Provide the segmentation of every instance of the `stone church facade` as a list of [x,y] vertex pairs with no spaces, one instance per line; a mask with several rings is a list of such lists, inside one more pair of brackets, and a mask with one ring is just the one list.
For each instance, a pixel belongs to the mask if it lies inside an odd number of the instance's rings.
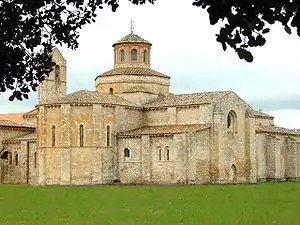
[[271,180],[300,180],[300,131],[274,126],[274,117],[255,110],[236,94],[231,91],[220,91],[189,94],[173,94],[169,92],[170,77],[150,68],[151,54],[151,43],[132,32],[114,44],[114,68],[97,76],[95,80],[96,91],[81,90],[70,94],[66,93],[67,78],[66,73],[66,61],[58,50],[54,49],[53,58],[57,65],[52,73],[39,87],[39,102],[32,111],[19,115],[20,120],[16,121],[12,114],[0,115],[0,183],[18,183],[34,185],[85,185],[118,183],[125,184],[203,184],[226,183],[253,183]]

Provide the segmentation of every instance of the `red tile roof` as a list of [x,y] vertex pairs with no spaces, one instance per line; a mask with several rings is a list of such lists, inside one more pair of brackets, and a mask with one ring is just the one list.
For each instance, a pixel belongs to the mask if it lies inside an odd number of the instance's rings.
[[259,125],[256,129],[257,132],[266,133],[273,133],[277,134],[276,133],[280,134],[293,135],[300,136],[300,132],[299,130],[289,129],[281,127],[273,126],[265,126]]
[[164,96],[157,98],[159,99],[154,99],[153,101],[148,103],[143,106],[146,108],[164,107],[175,106],[181,106],[192,105],[209,104],[213,103],[217,101],[226,95],[231,93],[231,91],[217,91],[213,92],[206,92],[190,94],[171,94]]
[[97,76],[100,77],[106,76],[121,75],[128,75],[145,76],[154,76],[166,78],[170,79],[170,77],[164,74],[154,70],[146,67],[134,66],[124,66],[120,67],[116,67]]
[[11,121],[18,124],[23,124],[25,122],[23,117],[24,113],[10,113],[6,114],[0,114],[0,120],[4,120]]

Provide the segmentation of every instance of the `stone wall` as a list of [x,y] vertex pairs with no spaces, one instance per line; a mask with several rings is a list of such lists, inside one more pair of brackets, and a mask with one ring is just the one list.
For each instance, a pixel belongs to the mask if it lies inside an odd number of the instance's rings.
[[142,107],[142,105],[155,99],[159,96],[158,95],[150,93],[139,91],[141,92],[135,91],[137,92],[127,93],[115,94],[135,104],[140,107]]
[[[214,122],[213,137],[214,141],[213,154],[213,161],[218,163],[218,175],[217,182],[223,183],[234,182],[247,182],[249,171],[250,158],[249,156],[250,150],[249,141],[249,132],[247,132],[247,121],[246,112],[249,107],[242,99],[232,92],[221,99],[219,101],[215,106],[214,117]],[[235,128],[233,129],[229,127],[228,116],[232,110],[236,116],[235,120],[230,123],[235,124]],[[214,167],[216,167],[214,162]]]
[[129,108],[118,106],[116,108],[116,118],[115,125],[116,123],[116,128],[115,132],[117,133],[126,131],[138,128],[144,125],[144,112],[141,111],[141,110],[133,108]]
[[[39,129],[38,135],[40,154],[40,184],[90,184],[111,183],[116,177],[117,166],[116,151],[116,140],[115,136],[116,132],[115,116],[116,108],[111,106],[97,105],[71,105],[65,104],[54,107],[40,107],[40,120],[38,125]],[[52,126],[55,126],[55,146],[52,146]],[[83,126],[82,138],[80,136],[80,126]],[[83,139],[83,143],[79,140]],[[40,131],[44,131],[42,134]]]
[[5,183],[24,183],[21,172],[25,169],[23,165],[24,152],[21,152],[21,144],[19,143],[8,143],[10,144],[5,144],[5,149],[7,149],[11,155],[11,158],[9,155],[8,160],[5,160],[6,167],[4,169],[3,167],[2,177],[3,175],[2,182]]
[[[178,139],[184,140],[182,137],[183,133],[180,138],[178,135],[170,136],[156,136],[150,137],[150,151],[152,155],[151,174],[151,181],[158,184],[179,183],[185,182],[184,181],[181,173],[184,167],[178,168],[180,163],[182,166],[181,160],[178,156],[179,148],[178,150],[179,143],[177,142],[178,145],[175,144]],[[159,159],[159,149],[161,149],[161,159]],[[169,148],[169,159],[167,154]]]
[[25,118],[24,116],[25,123],[26,125],[35,126],[36,126],[36,119],[37,121],[36,116],[26,116]]
[[63,97],[66,93],[66,87],[67,77],[66,73],[67,69],[66,66],[66,62],[65,60],[57,48],[54,48],[53,53],[53,60],[57,65],[54,69],[44,81],[39,85],[38,92],[38,100],[40,104],[41,104],[59,97]]
[[257,157],[258,161],[257,165],[258,177],[257,175],[259,181],[287,180],[298,180],[299,174],[300,161],[299,157],[300,153],[299,144],[292,136],[289,136],[278,134],[258,133],[256,138],[257,142],[256,145],[258,146],[257,151]]
[[160,95],[160,94],[165,95],[169,93],[169,88],[170,82],[169,78],[155,76],[144,74],[146,75],[138,75],[140,76],[132,75],[116,75],[102,76],[98,76],[95,81],[95,85],[98,92],[103,93],[109,93],[110,88],[112,88],[114,94],[118,94],[130,92],[135,89],[139,89],[143,91],[146,91],[153,94]]
[[187,136],[187,144],[188,148],[186,149],[187,153],[186,152],[188,161],[184,164],[188,171],[188,178],[189,176],[188,182],[192,184],[207,184],[212,182],[212,172],[211,149],[211,129],[206,129],[201,131],[193,133]]
[[0,152],[4,147],[2,141],[7,140],[12,138],[17,137],[28,134],[32,132],[32,129],[23,128],[5,127],[0,127]]
[[211,105],[199,105],[201,106],[189,107],[178,107],[177,109],[177,113],[176,118],[177,124],[200,124],[211,123],[212,121],[212,109]]
[[164,125],[168,125],[169,121],[168,112],[168,108],[162,108],[158,109],[148,110],[144,112],[144,125],[147,126],[155,126]]
[[[185,184],[189,183],[194,184],[201,184],[210,182],[210,138],[209,140],[210,130],[206,128],[206,130],[189,134],[181,134],[154,136],[145,135],[141,136],[126,138],[118,138],[118,159],[119,166],[118,170],[120,182],[123,183],[143,183],[166,184]],[[129,150],[129,156],[128,158],[125,152]]]
[[212,109],[211,105],[199,105],[201,106],[179,107],[171,107],[157,108],[145,111],[144,116],[145,116],[144,123],[145,126],[149,126],[170,125],[174,125],[181,124],[179,125],[190,124],[204,124],[212,122]]
[[[162,184],[181,183],[185,181],[185,176],[182,175],[183,170],[182,163],[182,159],[178,157],[179,145],[175,145],[178,135],[170,136],[151,136],[145,135],[140,137],[124,138],[119,138],[118,141],[119,178],[121,183],[149,183]],[[125,149],[129,149],[129,157],[126,157],[125,153]]]
[[30,184],[34,185],[37,183],[38,173],[38,165],[36,149],[36,145],[34,141],[11,141],[4,144],[5,149],[11,154],[11,159],[9,156],[7,160],[2,160],[2,168],[0,168],[1,178],[1,183],[15,183]]

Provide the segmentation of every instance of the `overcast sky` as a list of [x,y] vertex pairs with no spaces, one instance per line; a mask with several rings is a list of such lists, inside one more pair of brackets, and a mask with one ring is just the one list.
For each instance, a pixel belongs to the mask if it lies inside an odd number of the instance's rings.
[[[95,90],[94,80],[97,75],[113,67],[113,51],[112,44],[130,32],[130,21],[133,17],[135,27],[134,32],[152,43],[151,68],[171,76],[171,92],[176,93],[189,93],[219,90],[233,90],[255,109],[260,109],[274,116],[276,125],[292,128],[300,128],[300,69],[299,65],[300,39],[296,34],[292,35],[286,34],[281,26],[274,25],[267,37],[267,42],[264,47],[253,49],[254,63],[248,63],[241,61],[235,53],[231,50],[224,52],[219,43],[215,41],[215,35],[219,29],[219,25],[210,26],[207,12],[201,8],[194,7],[191,0],[160,0],[154,5],[135,6],[125,0],[121,0],[117,12],[113,13],[108,6],[100,11],[96,23],[86,26],[81,30],[80,45],[79,49],[73,51],[64,47],[60,48],[67,61],[68,70],[68,93],[84,89]],[[8,102],[8,93],[0,95],[0,113],[21,112],[32,109],[37,101],[36,92],[30,96],[30,100],[21,102]]]

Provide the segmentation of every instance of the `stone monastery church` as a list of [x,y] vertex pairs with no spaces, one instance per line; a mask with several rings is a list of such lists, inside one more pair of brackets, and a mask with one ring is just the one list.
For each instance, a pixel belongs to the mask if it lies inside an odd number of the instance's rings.
[[226,183],[253,183],[272,180],[300,180],[300,131],[276,127],[272,116],[256,111],[232,91],[220,91],[189,94],[173,94],[169,92],[170,77],[150,68],[152,44],[132,32],[113,44],[114,54],[114,67],[110,70],[100,74],[95,79],[95,91],[81,90],[70,94],[66,93],[67,80],[66,71],[66,61],[58,49],[54,48],[53,58],[57,65],[52,73],[39,87],[39,102],[32,111],[20,114],[0,114],[0,183],[18,183],[34,185],[84,185],[120,183],[125,184],[203,184]]

